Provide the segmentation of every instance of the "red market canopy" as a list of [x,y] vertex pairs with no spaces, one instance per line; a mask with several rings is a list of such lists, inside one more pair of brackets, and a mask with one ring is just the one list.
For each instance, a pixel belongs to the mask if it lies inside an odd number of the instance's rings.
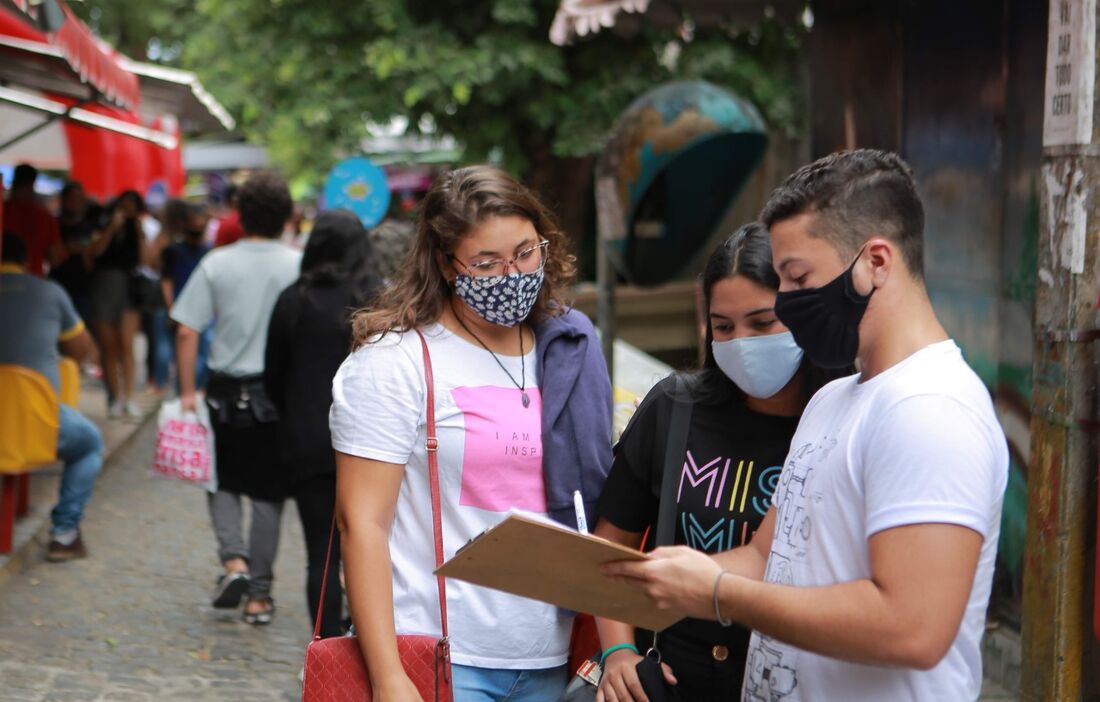
[[94,35],[60,0],[0,0],[0,161],[9,163],[28,162],[45,169],[67,171],[70,178],[81,181],[89,194],[104,199],[130,188],[148,194],[154,187],[173,196],[183,191],[184,175],[179,134],[232,129],[233,119],[189,72],[130,61]]
[[131,110],[139,106],[141,97],[138,77],[120,65],[119,55],[102,41],[59,0],[50,0],[32,5],[25,0],[0,0],[0,84],[14,83],[79,99],[108,103]]
[[[0,101],[16,92],[19,100],[34,102],[34,106],[18,106],[14,100],[0,105],[0,162],[12,163],[29,162],[45,170],[66,171],[70,179],[80,181],[91,196],[104,200],[130,188],[146,195],[156,183],[172,196],[182,192],[185,178],[179,141],[179,128],[174,118],[166,116],[147,123],[134,114],[110,106],[91,103],[78,108],[72,98],[0,88]],[[56,117],[58,112],[69,112],[68,118],[42,120],[45,111]]]

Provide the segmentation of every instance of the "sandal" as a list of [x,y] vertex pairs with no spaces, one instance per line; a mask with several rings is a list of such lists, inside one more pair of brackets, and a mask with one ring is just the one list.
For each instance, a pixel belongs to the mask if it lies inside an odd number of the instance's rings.
[[[269,597],[259,601],[267,603],[265,609],[257,612],[248,612],[247,605],[243,615],[243,621],[248,624],[258,626],[267,625],[271,623],[274,615],[275,607],[273,600]],[[258,600],[249,600],[250,603]]]
[[238,607],[242,598],[248,590],[250,585],[250,578],[248,572],[237,571],[224,574],[218,578],[212,597],[212,607],[220,609],[233,609]]

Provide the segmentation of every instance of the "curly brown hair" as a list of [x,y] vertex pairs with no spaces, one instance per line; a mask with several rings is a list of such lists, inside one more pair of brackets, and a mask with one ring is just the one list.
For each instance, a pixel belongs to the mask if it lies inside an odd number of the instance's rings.
[[448,259],[459,241],[491,217],[518,216],[530,221],[539,235],[549,242],[545,263],[545,281],[530,316],[533,322],[564,313],[576,274],[575,257],[569,252],[567,240],[550,211],[533,192],[499,169],[484,164],[454,170],[439,176],[420,205],[420,214],[415,239],[396,277],[374,304],[355,313],[353,319],[354,347],[358,348],[389,332],[402,333],[419,328],[438,320],[451,293],[449,283],[440,268],[440,262]]

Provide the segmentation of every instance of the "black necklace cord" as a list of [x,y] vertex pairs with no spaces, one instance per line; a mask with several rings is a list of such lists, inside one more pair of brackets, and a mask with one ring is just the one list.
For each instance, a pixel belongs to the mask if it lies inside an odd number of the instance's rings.
[[530,400],[525,387],[526,381],[525,356],[522,325],[518,325],[520,346],[521,374],[521,382],[517,382],[495,353],[467,326],[456,309],[452,297],[452,312],[461,327],[481,346],[490,354],[515,387],[520,390],[522,403],[525,408],[529,406]]

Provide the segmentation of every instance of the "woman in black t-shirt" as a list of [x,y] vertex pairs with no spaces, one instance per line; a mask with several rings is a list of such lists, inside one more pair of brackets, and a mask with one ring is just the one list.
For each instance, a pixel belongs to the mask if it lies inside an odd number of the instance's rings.
[[[799,418],[810,396],[828,379],[845,374],[812,368],[773,309],[779,282],[773,269],[768,232],[756,222],[742,227],[712,253],[702,278],[708,312],[706,360],[701,371],[683,376],[667,378],[648,393],[616,446],[614,463],[601,496],[596,534],[631,547],[654,548],[671,415],[675,401],[691,402],[691,418],[684,448],[673,448],[681,464],[672,476],[676,482],[675,543],[713,554],[748,543],[766,513]],[[739,626],[724,627],[716,622],[688,618],[660,634],[657,641],[669,683],[674,682],[682,700],[693,702],[726,701],[739,698],[750,632]],[[645,699],[635,668],[644,653],[654,645],[654,635],[618,622],[598,619],[605,668],[598,695],[605,702],[627,702]]]

